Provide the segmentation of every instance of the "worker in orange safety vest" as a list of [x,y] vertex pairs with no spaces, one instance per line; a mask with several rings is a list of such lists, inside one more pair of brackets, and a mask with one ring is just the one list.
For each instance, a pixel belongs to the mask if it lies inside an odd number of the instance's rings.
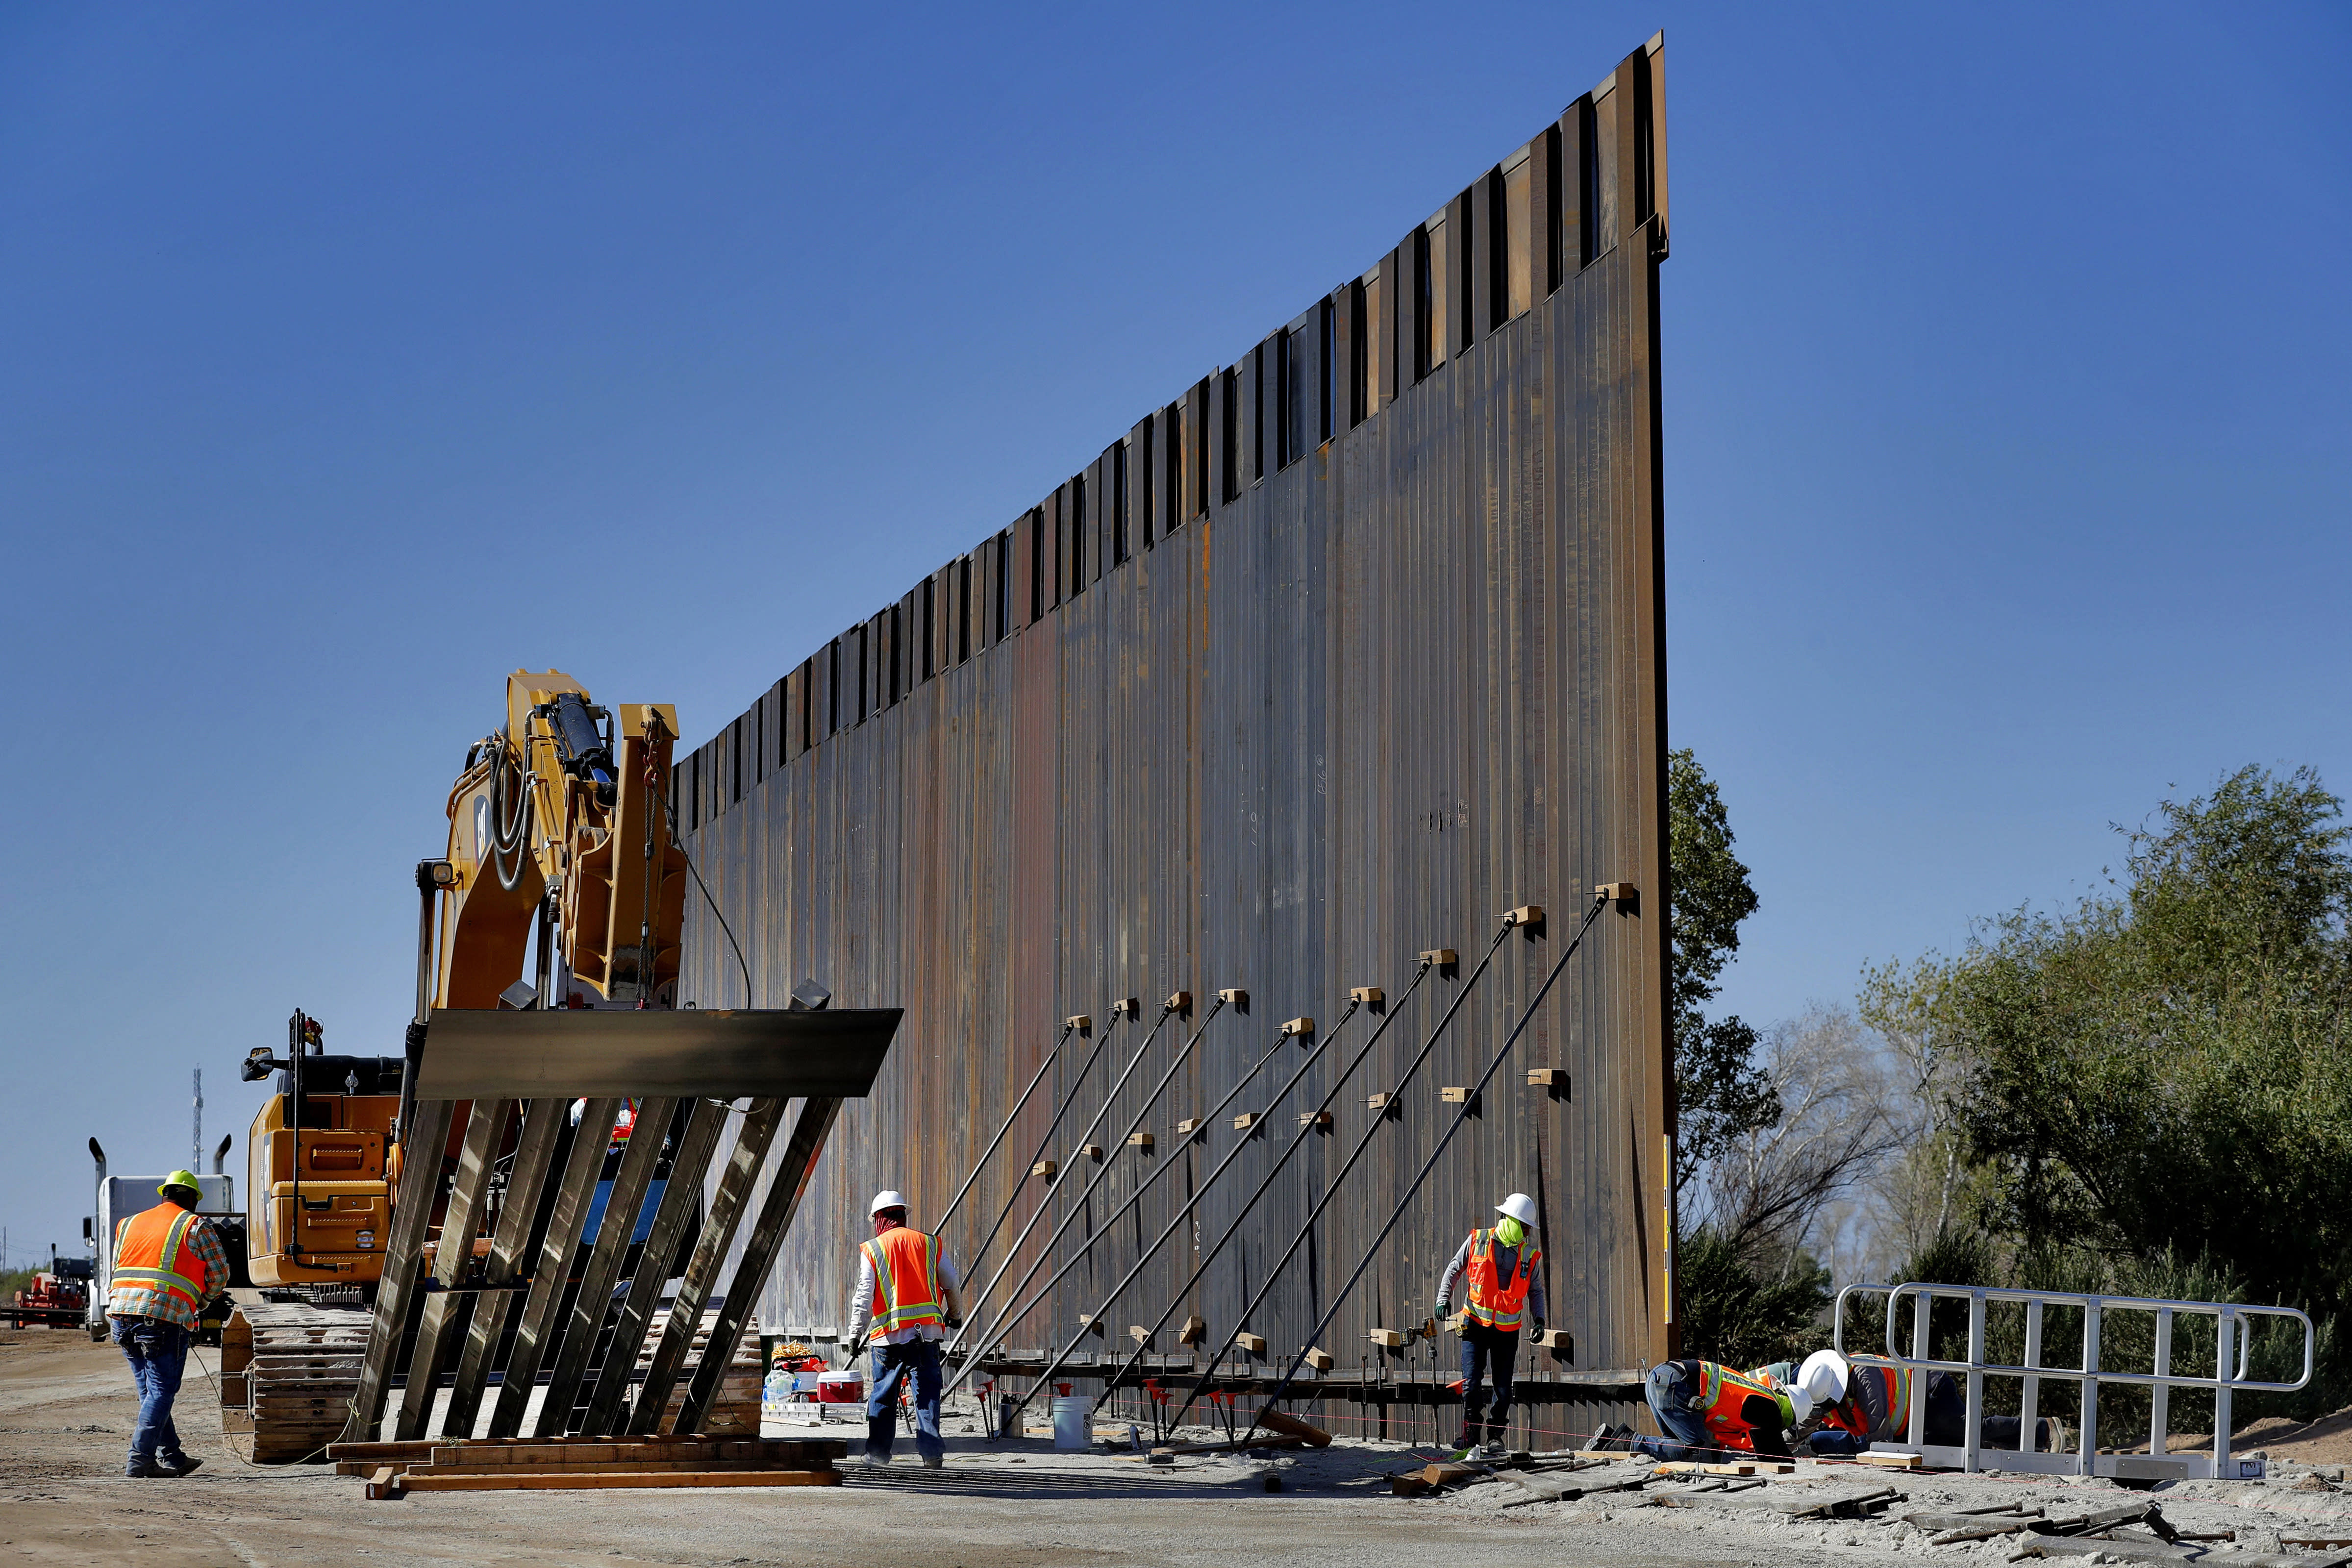
[[907,1227],[908,1201],[899,1192],[885,1189],[869,1205],[875,1235],[860,1246],[860,1280],[852,1301],[850,1330],[854,1348],[862,1340],[870,1349],[866,1463],[888,1465],[895,1434],[898,1395],[911,1375],[917,1447],[925,1468],[943,1466],[945,1448],[940,1427],[942,1361],[940,1343],[946,1331],[961,1323],[958,1274],[936,1238]]
[[165,1201],[119,1222],[114,1232],[108,1308],[111,1336],[130,1364],[141,1401],[124,1474],[142,1479],[185,1476],[202,1463],[182,1448],[171,1414],[193,1335],[205,1307],[226,1291],[229,1275],[225,1252],[208,1223],[194,1212],[202,1196],[193,1172],[174,1171],[156,1190]]
[[[1496,1209],[1500,1217],[1492,1228],[1473,1229],[1441,1276],[1434,1301],[1439,1317],[1448,1317],[1456,1280],[1467,1280],[1467,1304],[1460,1328],[1464,1408],[1458,1447],[1464,1458],[1480,1447],[1488,1458],[1503,1457],[1513,1390],[1516,1355],[1523,1323],[1540,1333],[1546,1318],[1541,1250],[1531,1234],[1538,1215],[1534,1201],[1524,1193],[1511,1193]],[[1487,1406],[1486,1384],[1492,1383],[1493,1405]]]
[[1645,1380],[1645,1398],[1664,1437],[1647,1437],[1628,1427],[1603,1426],[1589,1445],[1595,1449],[1632,1450],[1665,1460],[1710,1462],[1738,1455],[1790,1456],[1789,1432],[1804,1422],[1815,1401],[1803,1386],[1784,1382],[1767,1368],[1743,1371],[1710,1361],[1688,1359],[1664,1363],[1651,1369]]

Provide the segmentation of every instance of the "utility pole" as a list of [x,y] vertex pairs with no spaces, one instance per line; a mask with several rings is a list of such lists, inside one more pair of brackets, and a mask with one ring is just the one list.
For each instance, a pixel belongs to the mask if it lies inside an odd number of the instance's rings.
[[193,1108],[191,1171],[202,1172],[203,1152],[202,1113],[204,1103],[202,1092],[202,1075],[200,1067],[194,1070],[194,1089]]

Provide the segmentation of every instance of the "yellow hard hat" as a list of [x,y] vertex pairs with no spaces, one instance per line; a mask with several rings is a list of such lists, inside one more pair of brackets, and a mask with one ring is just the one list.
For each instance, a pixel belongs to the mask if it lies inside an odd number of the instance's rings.
[[202,1196],[199,1179],[194,1173],[184,1169],[179,1169],[171,1173],[157,1189],[159,1195],[167,1197],[175,1189],[184,1189],[193,1194]]

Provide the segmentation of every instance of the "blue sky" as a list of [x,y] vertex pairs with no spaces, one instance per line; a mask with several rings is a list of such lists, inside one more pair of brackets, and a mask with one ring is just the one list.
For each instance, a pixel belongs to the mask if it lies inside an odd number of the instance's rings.
[[1760,1022],[1850,994],[1862,962],[1962,942],[1974,916],[2079,895],[2116,857],[2110,825],[2250,760],[2352,780],[2344,715],[2352,512],[2352,13],[2342,7],[1787,7],[1601,5],[961,10],[743,7],[245,12],[135,5],[0,10],[0,538],[9,567],[4,940],[15,992],[0,1029],[0,1217],[17,1252],[78,1238],[93,1133],[124,1169],[185,1159],[189,1069],[206,1069],[208,1143],[251,1113],[233,1064],[302,1005],[342,1050],[394,1050],[409,1001],[413,862],[439,848],[443,794],[516,665],[565,667],[609,699],[675,701],[698,742],[824,638],[1015,516],[1141,415],[1344,279],[1664,26],[1675,232],[1664,327],[1672,729],[1719,778],[1763,901],[1724,1000]]

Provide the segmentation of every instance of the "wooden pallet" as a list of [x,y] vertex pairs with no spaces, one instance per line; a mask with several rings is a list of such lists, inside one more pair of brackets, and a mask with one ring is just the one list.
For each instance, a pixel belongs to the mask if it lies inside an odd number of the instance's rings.
[[341,1473],[366,1476],[365,1496],[373,1500],[396,1500],[416,1491],[662,1489],[688,1487],[764,1487],[841,1484],[834,1461],[845,1451],[846,1444],[830,1440],[774,1440],[686,1437],[652,1439],[513,1439],[337,1444],[329,1453]]

